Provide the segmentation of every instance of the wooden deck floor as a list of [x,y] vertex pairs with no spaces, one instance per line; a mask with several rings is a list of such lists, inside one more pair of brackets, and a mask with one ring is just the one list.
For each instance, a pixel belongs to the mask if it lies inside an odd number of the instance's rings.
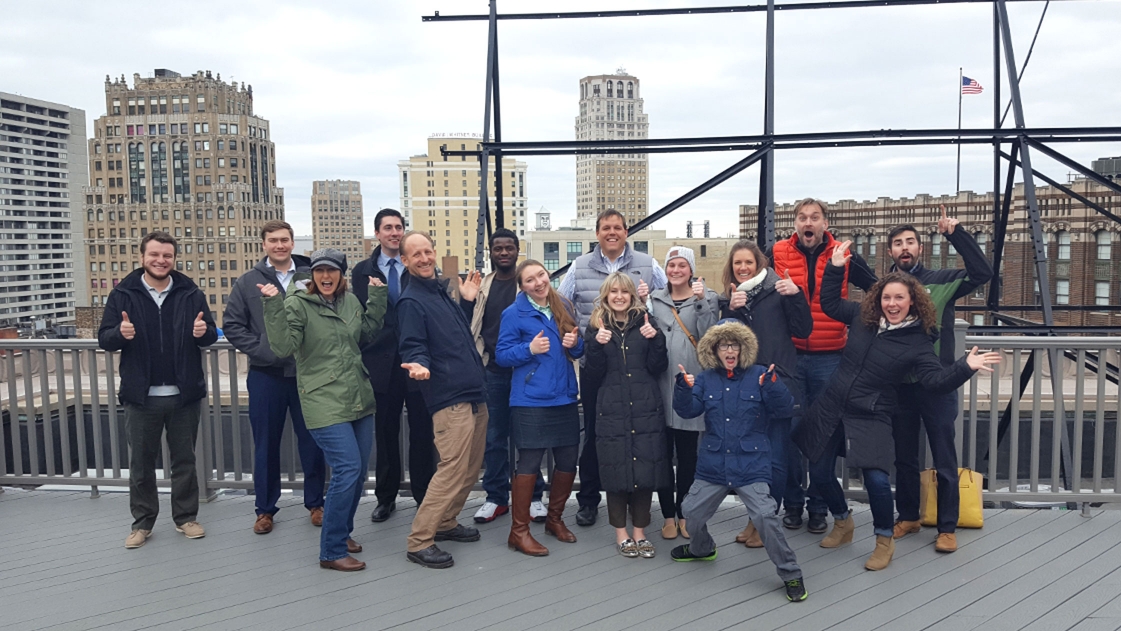
[[[480,543],[445,545],[457,561],[451,570],[427,570],[406,561],[403,546],[416,506],[407,498],[387,523],[371,524],[372,497],[361,504],[354,537],[364,545],[367,570],[349,575],[317,567],[318,529],[311,526],[298,499],[285,494],[274,533],[263,537],[252,534],[252,497],[228,495],[201,507],[200,519],[209,534],[191,542],[174,531],[165,495],[161,519],[147,545],[137,551],[123,548],[130,520],[126,493],[106,493],[94,500],[86,492],[5,490],[0,496],[0,629],[457,629],[640,629],[644,631],[691,629],[907,630],[1121,629],[1121,511],[1096,511],[1091,519],[1067,511],[987,510],[985,529],[959,532],[959,552],[945,556],[934,553],[932,529],[898,541],[893,565],[878,574],[862,570],[873,540],[867,507],[856,504],[857,537],[852,545],[829,551],[817,546],[820,537],[800,531],[788,535],[805,573],[809,600],[790,605],[764,552],[734,544],[733,537],[744,525],[744,508],[728,500],[709,526],[720,547],[715,563],[673,563],[668,556],[672,546],[650,529],[659,552],[656,559],[626,559],[615,554],[605,511],[594,528],[573,528],[580,540],[571,545],[540,537],[552,552],[547,558],[530,558],[506,549],[508,517],[484,526]],[[466,524],[482,499],[470,499],[462,517]]]

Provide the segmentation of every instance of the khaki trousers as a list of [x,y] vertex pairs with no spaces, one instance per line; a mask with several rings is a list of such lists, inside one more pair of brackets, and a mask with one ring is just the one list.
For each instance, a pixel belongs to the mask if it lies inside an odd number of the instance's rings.
[[432,416],[435,444],[440,460],[423,501],[417,511],[407,543],[408,552],[416,552],[433,545],[435,532],[453,529],[458,525],[457,518],[471,489],[479,477],[485,451],[488,411],[485,403],[459,403],[435,412]]

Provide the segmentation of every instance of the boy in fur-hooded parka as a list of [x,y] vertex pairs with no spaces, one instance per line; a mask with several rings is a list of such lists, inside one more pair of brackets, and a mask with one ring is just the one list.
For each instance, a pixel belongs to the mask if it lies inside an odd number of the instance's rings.
[[692,418],[705,414],[705,429],[699,450],[695,482],[682,505],[684,516],[694,533],[689,544],[674,549],[670,556],[679,561],[714,559],[716,548],[706,526],[729,489],[734,490],[743,502],[779,575],[787,585],[788,598],[799,601],[805,597],[802,575],[793,551],[786,542],[770,491],[771,464],[767,425],[771,419],[789,418],[793,412],[793,397],[774,370],[754,364],[758,350],[757,338],[747,326],[732,320],[724,320],[708,330],[697,345],[698,359],[705,372],[695,376],[682,373],[677,374],[674,395],[674,409],[683,418]]

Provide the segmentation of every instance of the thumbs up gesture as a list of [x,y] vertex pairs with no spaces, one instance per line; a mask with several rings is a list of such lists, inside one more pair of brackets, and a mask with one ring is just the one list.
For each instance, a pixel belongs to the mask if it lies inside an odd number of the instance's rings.
[[550,348],[550,340],[545,335],[543,329],[534,337],[529,346],[533,355],[547,353]]
[[258,283],[257,286],[263,296],[270,297],[278,295],[279,291],[274,285],[270,283],[262,284]]
[[609,343],[612,337],[611,331],[601,326],[598,330],[595,338],[598,343],[602,345],[605,345]]
[[744,307],[747,301],[747,296],[746,292],[738,291],[736,285],[730,283],[729,288],[729,298],[730,296],[729,307],[731,310],[735,310]]
[[638,298],[640,302],[645,302],[650,292],[649,287],[645,281],[646,280],[640,280],[640,282],[636,288]]
[[575,347],[578,341],[579,336],[578,334],[578,330],[575,326],[571,332],[564,334],[562,341],[562,346],[566,349],[571,349]]
[[785,277],[776,282],[775,287],[776,291],[781,295],[786,296],[796,295],[800,292],[800,288],[793,281],[790,276],[789,269],[784,274]]
[[691,388],[695,385],[695,378],[692,374],[687,373],[683,365],[679,364],[678,367],[680,372],[683,376],[683,379],[686,385],[687,385]]
[[133,340],[136,334],[135,327],[131,322],[127,313],[127,312],[122,311],[122,321],[119,328],[120,334],[127,340]]
[[649,323],[649,315],[648,313],[644,315],[644,324],[639,330],[643,337],[647,339],[651,339],[655,337],[657,332],[655,328]]
[[762,386],[764,385],[765,381],[769,380],[773,383],[777,381],[777,376],[775,373],[775,364],[770,364],[766,371],[760,376],[759,381],[759,385]]
[[693,282],[691,286],[693,294],[699,299],[701,299],[704,297],[705,289],[704,279],[700,278]]
[[206,334],[207,330],[207,324],[204,320],[204,312],[199,312],[194,321],[192,333],[195,338],[199,338]]

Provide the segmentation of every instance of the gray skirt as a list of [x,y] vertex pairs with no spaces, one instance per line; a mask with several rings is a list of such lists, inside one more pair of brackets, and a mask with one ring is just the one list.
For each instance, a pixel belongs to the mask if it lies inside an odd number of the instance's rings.
[[524,407],[514,406],[510,407],[511,421],[511,428],[515,446],[520,449],[540,449],[578,445],[580,438],[580,420],[576,403],[566,405],[547,407]]

